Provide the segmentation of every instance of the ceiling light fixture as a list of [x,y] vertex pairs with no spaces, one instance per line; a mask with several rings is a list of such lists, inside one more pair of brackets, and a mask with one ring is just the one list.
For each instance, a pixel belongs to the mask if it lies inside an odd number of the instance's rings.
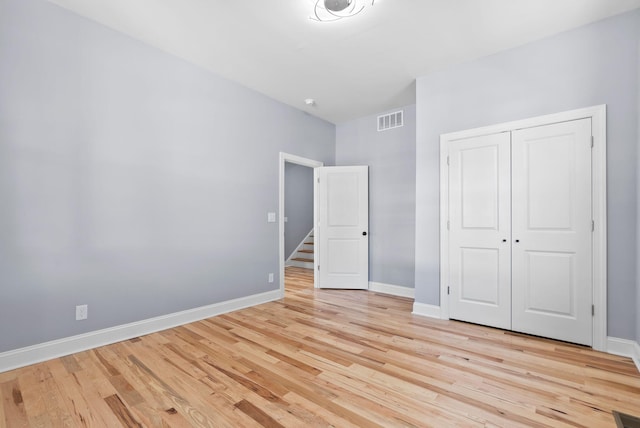
[[376,0],[316,0],[313,13],[310,17],[310,19],[321,22],[331,22],[357,15],[364,10],[365,6],[369,4],[373,5]]

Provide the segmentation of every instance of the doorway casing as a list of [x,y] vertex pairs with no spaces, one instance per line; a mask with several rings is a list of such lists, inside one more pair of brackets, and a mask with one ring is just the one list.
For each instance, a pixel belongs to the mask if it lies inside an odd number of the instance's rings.
[[[279,289],[281,297],[284,297],[285,285],[284,273],[285,267],[285,246],[284,233],[285,227],[284,223],[285,199],[285,163],[290,163],[312,168],[322,167],[325,163],[291,154],[280,152],[279,157],[279,195],[278,214],[279,246],[279,272],[280,284]],[[314,258],[314,287],[317,287],[317,279],[315,274],[317,271],[317,258]],[[314,220],[316,217],[316,210],[315,189],[311,189],[314,191]]]

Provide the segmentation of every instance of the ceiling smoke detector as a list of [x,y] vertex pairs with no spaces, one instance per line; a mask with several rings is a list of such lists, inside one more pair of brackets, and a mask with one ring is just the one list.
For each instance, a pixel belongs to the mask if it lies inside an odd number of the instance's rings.
[[357,15],[364,10],[365,6],[374,4],[375,0],[316,0],[313,12],[309,19],[322,22],[331,22]]

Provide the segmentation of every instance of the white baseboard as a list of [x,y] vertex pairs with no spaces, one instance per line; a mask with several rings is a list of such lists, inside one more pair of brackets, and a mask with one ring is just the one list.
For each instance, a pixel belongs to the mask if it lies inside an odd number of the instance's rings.
[[[253,295],[149,319],[114,327],[65,338],[0,353],[0,373],[22,367],[60,357],[156,332],[249,307],[283,298],[281,290],[274,290],[267,292]],[[640,344],[632,340],[607,337],[607,352],[613,354],[631,358],[640,372]],[[370,291],[414,298],[414,289],[406,287],[370,282]],[[437,319],[441,319],[440,306],[414,302],[413,307],[413,314]]]
[[640,344],[632,340],[623,339],[612,337],[607,337],[607,352],[613,354],[628,357],[632,359],[640,373]]
[[441,311],[440,306],[433,305],[415,302],[414,301],[413,310],[413,314],[432,318],[441,319]]
[[148,319],[132,323],[95,331],[0,353],[0,373],[33,364],[129,339],[208,318],[279,299],[283,296],[280,290],[271,291],[240,298]]
[[415,296],[415,289],[413,288],[389,284],[374,282],[369,281],[369,291],[392,295],[401,297],[414,298]]

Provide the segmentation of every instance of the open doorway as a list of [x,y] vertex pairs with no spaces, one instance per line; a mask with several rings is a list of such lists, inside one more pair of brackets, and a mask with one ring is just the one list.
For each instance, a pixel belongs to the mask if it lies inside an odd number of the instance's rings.
[[[291,270],[302,269],[296,274],[289,275],[292,279],[298,276],[304,279],[303,283],[308,283],[315,269],[315,261],[305,261],[304,252],[309,245],[304,246],[304,242],[310,242],[309,235],[312,235],[313,221],[315,214],[315,207],[313,181],[313,169],[324,166],[322,162],[309,159],[281,152],[279,162],[279,238],[280,292],[284,297],[285,285],[285,265],[287,260],[291,260],[295,258],[302,259],[297,262],[298,266]],[[302,208],[293,213],[291,207],[296,204],[287,204],[287,179],[291,180],[289,188],[300,194],[299,198]],[[298,217],[289,219],[287,212],[287,205],[289,205],[289,212]],[[309,188],[305,188],[306,177],[311,177]],[[301,180],[297,183],[292,182],[297,178]],[[289,192],[290,198],[295,196]],[[300,257],[295,256],[300,251]],[[311,207],[306,206],[310,201]],[[288,228],[289,234],[285,233]],[[314,275],[314,286],[316,284]],[[305,269],[311,267],[311,270]]]
[[285,207],[284,214],[285,268],[294,267],[312,270],[314,266],[314,218],[314,198],[313,189],[314,169],[301,165],[285,162]]

